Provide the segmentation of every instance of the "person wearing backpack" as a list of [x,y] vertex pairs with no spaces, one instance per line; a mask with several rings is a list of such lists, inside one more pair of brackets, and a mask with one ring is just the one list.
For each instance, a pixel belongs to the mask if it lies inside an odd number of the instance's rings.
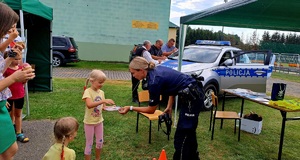
[[[151,42],[149,40],[145,40],[143,43],[143,46],[139,47],[136,48],[135,52],[133,52],[132,56],[133,58],[138,56],[143,57],[149,62],[152,62],[157,65],[161,63],[161,60],[154,60],[149,52],[149,51],[151,48]],[[132,85],[132,102],[138,102],[138,87],[140,83],[140,80],[137,79],[132,76],[131,75]]]

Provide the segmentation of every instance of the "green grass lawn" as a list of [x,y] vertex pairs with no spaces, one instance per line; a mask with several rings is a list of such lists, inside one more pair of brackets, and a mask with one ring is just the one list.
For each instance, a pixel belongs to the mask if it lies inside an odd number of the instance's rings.
[[[277,159],[281,125],[281,116],[278,110],[273,109],[247,101],[244,108],[244,114],[253,111],[263,116],[263,128],[260,135],[256,135],[244,132],[241,133],[241,142],[236,141],[238,134],[234,135],[233,130],[234,121],[225,121],[222,131],[219,128],[219,121],[216,122],[215,135],[213,142],[210,139],[211,133],[209,130],[209,122],[210,112],[201,112],[197,131],[198,135],[198,145],[202,160],[213,160],[217,159],[224,160],[262,160]],[[136,112],[131,112],[126,115],[121,115],[116,112],[111,112],[103,111],[104,120],[104,136],[105,142],[101,158],[109,160],[130,160],[134,159],[139,160],[149,160],[154,157],[158,158],[160,153],[163,148],[166,150],[167,156],[170,160],[174,151],[173,145],[174,129],[173,127],[169,142],[167,136],[161,131],[157,131],[156,121],[152,127],[152,144],[148,144],[148,133],[149,121],[142,117],[140,118],[139,133],[135,134]],[[82,160],[84,156],[85,139],[83,129],[84,103],[81,99],[85,79],[53,78],[54,92],[41,92],[29,93],[31,113],[30,117],[25,118],[28,120],[51,119],[55,119],[66,116],[74,116],[80,122],[80,126],[76,140],[70,143],[69,147],[75,149],[77,155],[77,159]],[[293,160],[300,159],[300,143],[298,143],[300,136],[298,132],[300,129],[300,121],[288,121],[286,125],[285,139],[283,147],[282,159]],[[135,104],[131,102],[131,81],[118,81],[108,80],[103,87],[106,97],[114,100],[116,104],[122,106]],[[241,100],[231,98],[226,101],[226,109],[240,111]],[[294,116],[297,114],[294,113],[287,116]],[[165,106],[161,106],[163,110]]]
[[292,74],[284,73],[280,72],[282,73],[276,72],[272,72],[272,73],[271,77],[274,78],[283,80],[295,82],[300,83],[300,75],[298,74]]

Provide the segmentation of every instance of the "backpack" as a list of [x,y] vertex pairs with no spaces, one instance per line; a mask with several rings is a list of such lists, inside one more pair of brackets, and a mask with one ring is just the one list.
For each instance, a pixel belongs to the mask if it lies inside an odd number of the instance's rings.
[[137,56],[136,53],[137,49],[142,48],[143,45],[141,44],[136,44],[138,45],[134,44],[134,46],[132,50],[130,52],[129,58],[129,62],[131,62],[131,60],[135,58]]

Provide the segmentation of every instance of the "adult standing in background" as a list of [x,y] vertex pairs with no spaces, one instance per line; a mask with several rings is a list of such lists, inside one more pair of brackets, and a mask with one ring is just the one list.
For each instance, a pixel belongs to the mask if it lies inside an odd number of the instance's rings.
[[[0,160],[11,160],[18,150],[18,146],[16,142],[16,137],[13,125],[5,104],[6,104],[6,100],[2,100],[0,103],[0,156]],[[8,6],[0,1],[0,45],[2,40],[1,40],[7,33],[11,32],[18,33],[16,30],[16,24],[19,20],[19,16]],[[29,79],[35,78],[34,69],[29,69],[25,71],[18,70],[11,75],[5,78],[3,76],[1,71],[0,76],[0,91],[4,91],[7,87],[16,82],[25,82]],[[4,60],[2,56],[0,56],[0,70],[4,71],[6,66],[8,66],[17,56],[21,56],[21,52],[17,47],[12,49],[16,55],[12,56],[13,54],[9,57]],[[5,49],[7,46],[2,47]],[[1,96],[5,96],[4,94]]]
[[163,45],[163,41],[160,39],[158,39],[154,45],[152,45],[149,51],[151,55],[154,60],[164,60],[168,57],[164,56],[163,57],[163,53],[161,49],[161,48]]
[[[144,57],[148,62],[152,62],[157,65],[161,63],[161,60],[157,60],[153,59],[149,51],[151,47],[151,42],[149,40],[145,40],[142,47],[136,49],[134,56],[136,57],[137,56]],[[131,78],[132,82],[132,102],[138,102],[138,87],[141,81],[132,76]]]
[[172,37],[168,42],[167,44],[166,42],[166,44],[162,46],[161,50],[162,50],[164,56],[168,56],[177,51],[179,50],[174,46],[175,42],[175,41]]

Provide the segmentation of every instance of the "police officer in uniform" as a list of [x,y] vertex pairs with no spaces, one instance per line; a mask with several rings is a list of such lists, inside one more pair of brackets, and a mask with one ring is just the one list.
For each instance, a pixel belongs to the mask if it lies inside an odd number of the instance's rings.
[[198,85],[196,79],[192,78],[192,77],[175,70],[162,66],[155,67],[155,64],[151,62],[150,63],[142,57],[136,57],[130,62],[129,68],[131,73],[135,78],[140,80],[146,77],[150,98],[149,105],[146,107],[138,107],[128,106],[122,107],[118,113],[125,114],[129,111],[143,112],[148,113],[154,113],[159,103],[160,95],[164,94],[169,96],[168,105],[164,112],[170,114],[172,113],[172,107],[174,103],[175,96],[178,95],[178,105],[181,109],[177,126],[175,134],[174,141],[175,152],[173,156],[173,160],[196,160],[200,159],[199,154],[197,150],[198,146],[196,136],[196,130],[198,123],[198,118],[200,110],[204,108],[204,93],[202,89]]

